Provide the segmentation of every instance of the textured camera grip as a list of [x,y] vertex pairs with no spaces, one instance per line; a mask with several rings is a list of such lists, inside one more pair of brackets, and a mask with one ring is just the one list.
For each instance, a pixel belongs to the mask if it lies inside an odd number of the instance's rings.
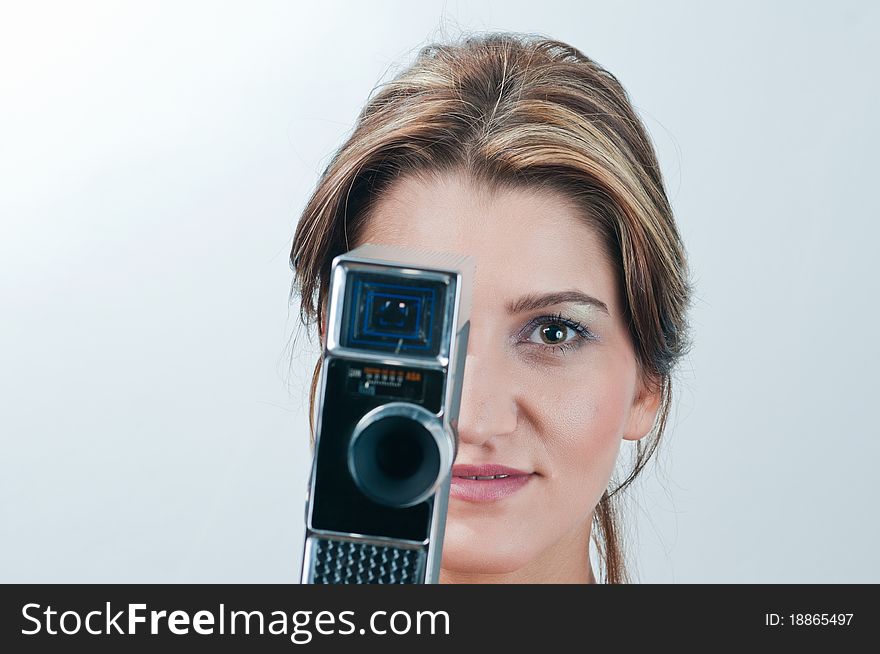
[[425,552],[423,550],[393,547],[364,542],[318,538],[312,538],[312,550],[314,559],[311,584],[405,584],[424,583]]

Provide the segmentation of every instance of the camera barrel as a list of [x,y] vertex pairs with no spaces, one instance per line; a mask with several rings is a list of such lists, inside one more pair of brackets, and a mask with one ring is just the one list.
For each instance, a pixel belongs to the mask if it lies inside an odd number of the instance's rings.
[[423,407],[408,402],[392,402],[375,408],[363,416],[354,429],[348,450],[348,466],[353,479],[363,493],[380,504],[401,508],[415,505],[425,500],[435,492],[449,472],[455,453],[455,444],[438,417]]

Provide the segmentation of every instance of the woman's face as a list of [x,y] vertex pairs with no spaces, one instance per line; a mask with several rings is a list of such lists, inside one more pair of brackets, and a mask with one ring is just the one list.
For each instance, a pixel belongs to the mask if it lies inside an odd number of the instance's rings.
[[[401,178],[384,194],[374,208],[358,242],[422,247],[472,255],[476,264],[468,352],[457,431],[460,444],[454,468],[441,570],[446,580],[481,575],[512,576],[522,581],[540,581],[556,569],[560,575],[589,575],[588,549],[592,512],[609,483],[622,438],[637,439],[647,434],[653,423],[660,397],[644,392],[638,381],[636,358],[622,317],[614,273],[594,232],[562,195],[525,189],[505,190],[493,195],[464,176],[449,173],[427,182],[413,177]],[[472,480],[466,477],[494,475],[492,466],[503,466],[510,477]]]

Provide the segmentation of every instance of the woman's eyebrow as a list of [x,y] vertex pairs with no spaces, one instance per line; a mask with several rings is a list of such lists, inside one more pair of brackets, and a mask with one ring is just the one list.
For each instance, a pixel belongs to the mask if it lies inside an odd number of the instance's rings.
[[563,303],[579,303],[593,306],[609,315],[611,315],[605,303],[587,294],[577,290],[565,290],[556,292],[542,293],[533,293],[525,295],[513,302],[509,302],[506,306],[509,313],[514,314]]

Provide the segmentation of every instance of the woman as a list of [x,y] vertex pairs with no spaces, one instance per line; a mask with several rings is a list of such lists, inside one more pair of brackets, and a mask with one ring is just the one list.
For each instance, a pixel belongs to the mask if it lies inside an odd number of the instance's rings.
[[[476,262],[470,335],[458,427],[459,448],[453,472],[440,582],[597,583],[589,558],[589,541],[596,542],[605,583],[627,583],[617,499],[649,460],[664,430],[672,396],[671,372],[687,346],[686,312],[690,295],[685,251],[676,228],[653,147],[618,80],[578,50],[560,41],[504,33],[470,37],[456,44],[427,46],[409,68],[381,87],[362,110],[355,129],[328,165],[298,224],[291,255],[304,325],[317,325],[322,338],[332,257],[366,242],[414,246],[471,254]],[[614,468],[623,440],[635,444],[634,470],[621,482],[614,480]],[[311,400],[313,405],[320,361],[313,377]]]

